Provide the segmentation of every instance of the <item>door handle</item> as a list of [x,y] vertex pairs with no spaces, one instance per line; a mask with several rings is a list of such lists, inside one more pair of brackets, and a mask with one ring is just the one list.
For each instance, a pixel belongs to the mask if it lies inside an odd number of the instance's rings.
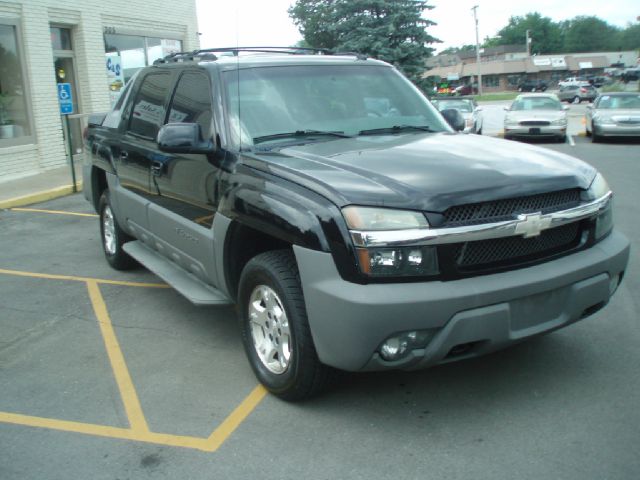
[[162,162],[157,161],[153,161],[151,164],[151,171],[154,176],[161,176],[164,165]]

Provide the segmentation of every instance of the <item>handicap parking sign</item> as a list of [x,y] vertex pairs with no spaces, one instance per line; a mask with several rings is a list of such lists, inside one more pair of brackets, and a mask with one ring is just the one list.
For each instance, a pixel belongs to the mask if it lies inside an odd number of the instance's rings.
[[60,112],[62,115],[71,114],[73,113],[73,101],[71,87],[71,83],[57,83],[58,98],[60,107]]

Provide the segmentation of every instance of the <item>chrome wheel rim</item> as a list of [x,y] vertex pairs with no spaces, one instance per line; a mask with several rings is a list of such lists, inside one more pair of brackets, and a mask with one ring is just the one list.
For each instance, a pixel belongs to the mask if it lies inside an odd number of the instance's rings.
[[259,285],[254,288],[250,296],[248,309],[251,334],[255,351],[262,364],[271,372],[275,374],[283,374],[290,365],[291,353],[291,334],[287,316],[281,300],[273,289],[265,285]]
[[116,252],[116,242],[115,223],[113,215],[110,206],[106,205],[104,209],[103,214],[102,228],[103,234],[103,240],[105,251],[110,255],[114,255]]

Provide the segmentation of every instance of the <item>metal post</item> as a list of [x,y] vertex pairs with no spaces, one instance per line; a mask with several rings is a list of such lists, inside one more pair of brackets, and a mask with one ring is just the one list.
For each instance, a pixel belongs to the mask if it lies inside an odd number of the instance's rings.
[[530,57],[531,53],[530,52],[530,46],[531,40],[530,35],[530,31],[528,28],[526,31],[526,45],[527,57]]
[[71,130],[68,115],[64,115],[65,123],[67,146],[68,144],[69,160],[73,185],[73,192],[76,193],[77,191],[77,187],[75,170],[73,156],[73,148],[71,138]]
[[478,24],[477,11],[478,5],[474,5],[476,6],[472,7],[475,23],[476,45],[476,51],[477,71],[478,91],[479,95],[483,95],[482,86],[482,77],[480,69],[480,50],[479,43]]

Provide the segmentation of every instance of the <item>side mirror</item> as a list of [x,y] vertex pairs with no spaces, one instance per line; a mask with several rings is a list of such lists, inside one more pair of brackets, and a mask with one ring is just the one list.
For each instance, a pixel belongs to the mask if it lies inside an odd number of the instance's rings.
[[479,112],[483,110],[483,108],[479,106],[475,108],[475,111]]
[[460,131],[464,130],[465,126],[465,122],[464,118],[460,112],[456,109],[445,109],[440,112],[447,122],[455,131]]
[[168,123],[160,128],[157,138],[157,142],[160,150],[167,153],[209,154],[216,152],[215,146],[211,140],[201,140],[201,132],[200,125],[196,123]]

